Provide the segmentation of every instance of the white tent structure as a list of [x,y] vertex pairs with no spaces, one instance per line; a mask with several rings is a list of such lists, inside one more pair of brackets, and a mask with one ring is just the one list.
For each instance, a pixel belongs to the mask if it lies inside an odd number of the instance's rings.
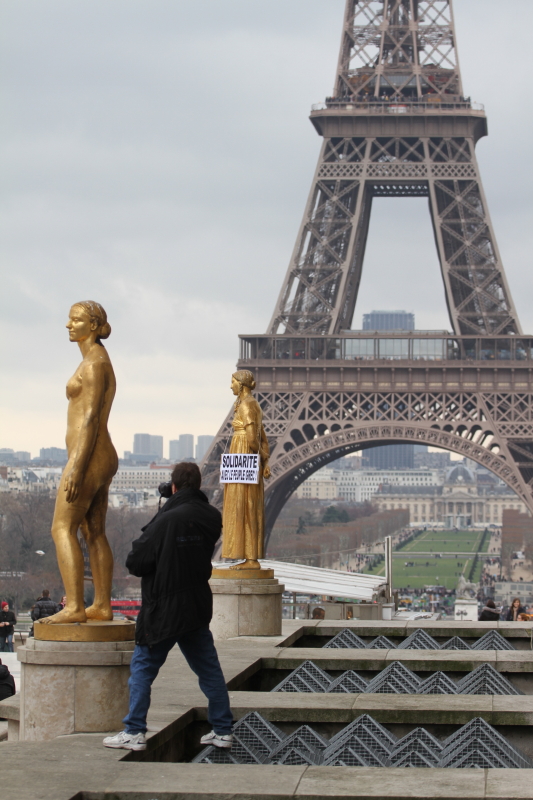
[[[382,586],[386,586],[388,580],[383,576],[377,576],[316,567],[273,560],[261,560],[261,567],[265,569],[273,569],[276,580],[285,585],[286,591],[304,594],[340,597],[352,600],[364,600],[371,601],[374,595]],[[212,565],[218,569],[229,567],[232,562],[217,562]]]

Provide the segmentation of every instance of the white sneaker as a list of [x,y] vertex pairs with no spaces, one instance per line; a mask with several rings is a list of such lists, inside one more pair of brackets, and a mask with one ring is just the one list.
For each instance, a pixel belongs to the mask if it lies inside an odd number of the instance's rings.
[[216,747],[223,748],[231,748],[233,741],[233,734],[223,735],[219,735],[212,731],[204,736],[200,739],[201,744],[206,745],[212,745]]
[[103,741],[104,746],[112,748],[120,748],[138,751],[146,749],[146,738],[144,733],[130,734],[125,731],[121,731],[120,733],[110,737],[106,737]]

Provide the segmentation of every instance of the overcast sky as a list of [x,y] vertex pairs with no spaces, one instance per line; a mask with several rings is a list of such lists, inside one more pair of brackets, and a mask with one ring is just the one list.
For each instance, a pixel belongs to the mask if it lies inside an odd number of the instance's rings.
[[[65,383],[81,360],[64,327],[72,302],[94,298],[106,308],[113,332],[107,343],[119,383],[110,428],[119,454],[130,448],[135,431],[164,435],[166,444],[181,433],[215,434],[231,405],[230,375],[236,365],[238,333],[265,332],[288,264],[321,144],[308,119],[310,106],[332,92],[344,4],[341,0],[61,0],[1,0],[0,67],[3,110],[1,128],[1,319],[2,373],[0,446],[37,452],[44,446],[64,446],[66,415]],[[533,333],[531,147],[531,0],[455,0],[455,18],[465,93],[486,105],[490,135],[477,148],[490,209],[510,285],[525,331]],[[360,327],[362,314],[375,308],[404,308],[415,313],[418,328],[449,328],[427,205],[424,199],[375,200],[363,278],[353,326]]]

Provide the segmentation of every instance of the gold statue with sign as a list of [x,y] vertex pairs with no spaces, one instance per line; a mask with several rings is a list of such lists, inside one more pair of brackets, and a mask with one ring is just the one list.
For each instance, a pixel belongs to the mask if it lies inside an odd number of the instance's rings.
[[[270,478],[270,469],[268,464],[269,447],[262,421],[262,409],[252,394],[255,384],[254,376],[249,370],[241,370],[232,375],[231,388],[237,399],[234,405],[233,434],[230,449],[230,454],[259,454],[260,460],[258,483],[226,483],[224,489],[222,557],[230,559],[245,559],[242,563],[232,566],[230,570],[262,570],[258,560],[264,557],[264,530],[265,524],[263,479]],[[218,577],[222,570],[217,570]]]
[[[68,413],[66,439],[68,462],[63,473],[57,495],[52,530],[60,570],[67,600],[65,608],[56,614],[41,620],[46,625],[112,620],[111,595],[113,568],[113,556],[105,534],[105,521],[107,512],[109,487],[118,467],[118,458],[107,428],[108,420],[116,388],[115,376],[109,356],[101,341],[112,333],[106,313],[100,304],[93,301],[83,301],[72,306],[67,324],[70,341],[78,343],[83,359],[67,385]],[[88,548],[95,593],[93,604],[86,609],[84,605],[84,559],[77,537],[79,527]]]

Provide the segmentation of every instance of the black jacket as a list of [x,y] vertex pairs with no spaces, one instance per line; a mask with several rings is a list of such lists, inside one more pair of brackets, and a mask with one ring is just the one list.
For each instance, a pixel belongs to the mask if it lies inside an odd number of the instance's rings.
[[14,678],[9,671],[8,667],[4,665],[0,665],[0,700],[3,700],[14,695],[16,691]]
[[14,626],[17,622],[15,615],[13,611],[0,611],[0,622],[10,622],[9,626],[4,625],[0,627],[0,637],[6,637],[13,634],[14,630]]
[[126,567],[134,575],[142,578],[142,607],[137,619],[136,640],[138,644],[153,645],[161,641],[209,624],[212,616],[212,593],[208,582],[211,576],[211,561],[215,545],[220,535],[222,524],[220,512],[208,503],[206,496],[199,490],[184,488],[172,495],[157,515],[143,530],[142,536],[133,542],[131,551],[126,560]]
[[40,597],[36,602],[32,612],[31,613],[31,617],[34,621],[51,616],[58,612],[58,605],[52,601],[49,597]]
[[500,611],[496,609],[484,606],[479,617],[479,621],[498,621],[500,618]]

